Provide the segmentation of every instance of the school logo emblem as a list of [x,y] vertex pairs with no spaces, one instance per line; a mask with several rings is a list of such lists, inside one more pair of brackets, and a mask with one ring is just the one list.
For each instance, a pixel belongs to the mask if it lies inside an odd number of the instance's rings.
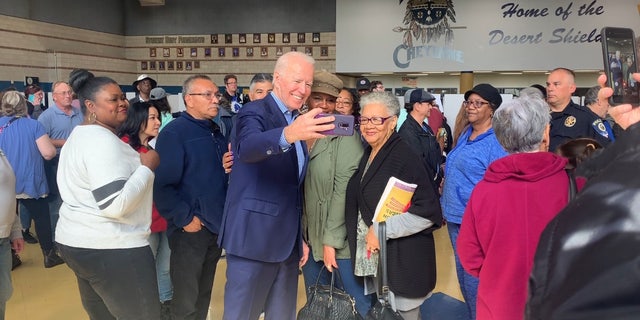
[[566,118],[564,123],[565,127],[572,127],[576,124],[577,120],[574,116],[570,116]]
[[[452,41],[454,36],[452,27],[450,25],[449,21],[456,23],[453,0],[408,0],[404,20],[403,18],[404,27],[395,27],[392,31],[399,32],[403,32],[403,42],[406,46],[413,47],[413,40],[419,41],[423,44],[437,41],[443,36],[447,45]],[[400,5],[405,0],[399,0]]]

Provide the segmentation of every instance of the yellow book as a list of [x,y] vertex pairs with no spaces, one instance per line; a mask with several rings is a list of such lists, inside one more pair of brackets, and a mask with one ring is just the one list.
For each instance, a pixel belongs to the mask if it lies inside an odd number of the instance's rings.
[[391,177],[388,182],[377,206],[375,212],[373,219],[374,222],[379,222],[386,221],[387,218],[406,212],[410,206],[411,200],[417,186],[418,185],[408,183],[394,177]]

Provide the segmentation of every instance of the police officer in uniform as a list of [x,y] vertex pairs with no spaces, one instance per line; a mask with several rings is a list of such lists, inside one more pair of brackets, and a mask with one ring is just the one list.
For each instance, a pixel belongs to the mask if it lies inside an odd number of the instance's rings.
[[547,101],[551,109],[551,113],[552,119],[550,125],[550,142],[549,151],[553,152],[561,144],[569,140],[581,137],[586,137],[595,139],[604,146],[608,145],[611,141],[605,126],[601,119],[587,108],[574,103],[570,98],[576,89],[575,80],[575,75],[572,70],[564,68],[555,68],[549,75],[547,81]]

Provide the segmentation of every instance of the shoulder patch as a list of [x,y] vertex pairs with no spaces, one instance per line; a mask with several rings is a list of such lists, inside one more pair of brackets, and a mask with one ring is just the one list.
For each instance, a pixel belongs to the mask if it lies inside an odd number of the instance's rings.
[[607,130],[606,129],[605,125],[601,119],[598,119],[594,121],[593,120],[592,125],[593,129],[600,135],[608,139],[609,138],[609,134]]
[[571,115],[566,118],[564,122],[565,127],[572,127],[576,124],[577,120],[574,116]]

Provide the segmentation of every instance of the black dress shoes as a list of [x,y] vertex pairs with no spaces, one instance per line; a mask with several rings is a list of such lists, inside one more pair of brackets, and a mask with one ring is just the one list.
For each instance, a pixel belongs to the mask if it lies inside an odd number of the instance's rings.
[[25,229],[27,230],[22,231],[22,233],[24,241],[30,244],[34,244],[38,243],[38,240],[30,233],[29,229]]
[[57,255],[56,251],[53,249],[51,249],[47,251],[43,250],[44,262],[44,267],[47,268],[51,268],[53,267],[64,263],[64,261],[61,257]]

